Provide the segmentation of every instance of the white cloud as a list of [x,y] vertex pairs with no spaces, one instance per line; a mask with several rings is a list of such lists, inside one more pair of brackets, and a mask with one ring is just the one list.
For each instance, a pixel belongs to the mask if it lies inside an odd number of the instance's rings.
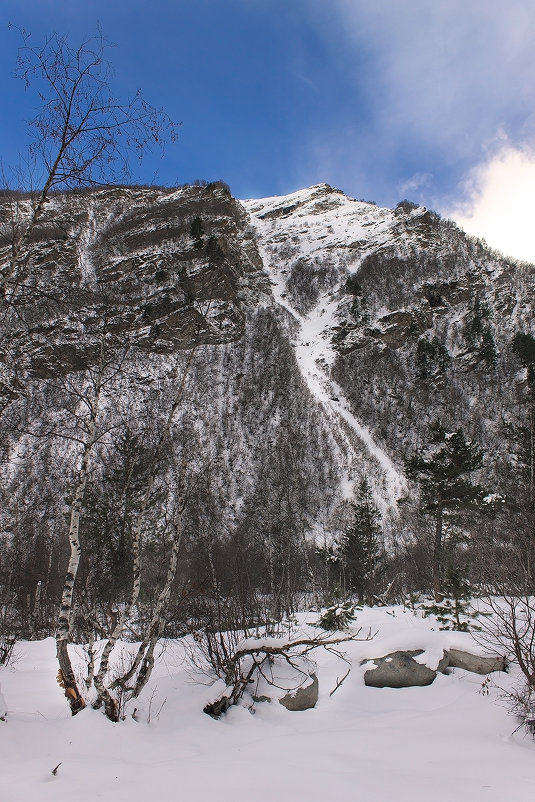
[[442,212],[452,218],[467,232],[485,239],[489,245],[511,256],[535,263],[535,151],[526,148],[522,149],[506,145],[489,160],[472,170],[463,187],[467,200]]

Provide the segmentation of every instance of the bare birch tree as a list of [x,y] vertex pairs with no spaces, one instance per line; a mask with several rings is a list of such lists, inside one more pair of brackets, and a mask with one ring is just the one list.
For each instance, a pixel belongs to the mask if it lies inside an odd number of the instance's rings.
[[28,32],[17,29],[21,39],[15,73],[29,90],[34,90],[38,97],[39,111],[29,124],[30,141],[28,154],[22,160],[23,168],[15,171],[16,191],[5,193],[4,208],[0,217],[0,414],[24,389],[31,366],[31,357],[27,347],[20,348],[20,337],[26,335],[28,328],[24,304],[38,293],[40,275],[32,260],[34,232],[37,226],[45,222],[45,212],[54,191],[128,181],[130,174],[129,166],[132,158],[141,159],[148,150],[175,140],[177,127],[165,112],[150,105],[139,90],[126,99],[118,99],[111,91],[112,71],[108,56],[111,45],[100,32],[77,45],[55,32],[42,43],[35,43]]
[[166,620],[165,615],[169,603],[172,585],[176,575],[183,528],[183,517],[186,501],[185,476],[188,463],[185,454],[181,455],[173,517],[171,521],[172,543],[169,555],[166,579],[156,598],[148,626],[131,666],[121,677],[110,677],[110,658],[134,611],[140,594],[142,574],[141,554],[143,533],[152,492],[162,466],[162,461],[178,411],[182,404],[188,375],[195,353],[195,348],[191,348],[180,382],[169,409],[165,422],[161,427],[150,459],[142,497],[142,502],[132,529],[131,541],[132,557],[132,584],[129,598],[116,618],[101,655],[98,668],[95,672],[93,680],[97,695],[97,706],[104,705],[105,714],[112,722],[119,719],[119,701],[112,691],[126,692],[132,697],[138,696],[150,677],[154,660],[155,647],[163,632]]
[[73,499],[71,504],[68,536],[70,551],[70,555],[62,592],[61,604],[56,627],[56,648],[59,667],[58,682],[64,689],[73,715],[83,709],[85,702],[79,691],[68,651],[68,643],[72,632],[74,591],[82,553],[79,535],[83,501],[95,446],[99,438],[98,424],[104,387],[113,381],[121,369],[121,363],[114,352],[110,357],[102,344],[98,365],[94,368],[87,368],[81,388],[68,378],[64,382],[70,394],[74,395],[79,407],[77,418],[78,439],[81,444],[81,452],[75,478]]
[[[0,221],[0,311],[3,363],[0,378],[3,399],[0,405],[1,414],[24,386],[28,366],[24,354],[22,363],[15,342],[25,325],[20,303],[21,296],[30,289],[28,280],[32,273],[32,236],[54,191],[103,184],[128,179],[130,157],[141,158],[149,147],[162,145],[176,136],[176,126],[164,112],[150,105],[139,90],[125,100],[116,99],[110,88],[112,74],[107,55],[111,46],[100,33],[75,45],[57,33],[53,33],[42,43],[35,43],[30,34],[18,29],[21,39],[15,72],[26,88],[35,90],[40,101],[39,111],[30,124],[31,141],[28,155],[25,159],[26,171],[17,175],[17,189],[24,192],[7,194],[5,213]],[[58,682],[64,687],[73,715],[83,708],[85,703],[78,689],[68,652],[68,642],[72,632],[73,598],[81,554],[79,535],[80,518],[92,455],[95,447],[103,377],[101,360],[100,366],[87,374],[91,391],[82,394],[79,402],[87,408],[83,421],[83,436],[70,514],[69,535],[70,555],[56,628],[56,640],[59,665]],[[34,276],[32,284],[38,284],[39,276]]]
[[28,273],[31,234],[41,218],[52,191],[112,183],[128,180],[130,157],[142,158],[149,147],[162,145],[176,137],[176,125],[163,111],[150,106],[139,89],[127,100],[120,100],[111,93],[112,69],[106,55],[111,47],[100,32],[76,46],[58,33],[53,33],[43,43],[35,44],[29,32],[19,30],[22,42],[18,52],[16,74],[28,89],[36,89],[40,100],[40,111],[30,123],[31,141],[27,163],[30,175],[22,176],[20,189],[33,189],[36,183],[40,188],[25,199],[15,199],[13,212],[1,235],[4,243],[10,246],[10,260],[0,269],[0,286],[2,297],[11,300]]

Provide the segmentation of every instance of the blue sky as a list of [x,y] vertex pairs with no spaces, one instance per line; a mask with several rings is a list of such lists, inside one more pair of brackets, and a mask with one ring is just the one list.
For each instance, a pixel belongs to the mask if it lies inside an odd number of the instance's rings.
[[[523,208],[535,202],[535,8],[530,0],[261,0],[2,0],[0,15],[0,100],[3,111],[0,133],[0,154],[5,167],[15,163],[25,144],[26,124],[37,99],[12,77],[18,44],[17,34],[7,28],[9,22],[29,30],[37,43],[53,30],[69,35],[75,43],[92,34],[99,22],[106,38],[118,45],[111,54],[115,70],[114,89],[121,96],[141,86],[147,98],[182,123],[177,143],[132,169],[135,181],[174,184],[197,179],[224,179],[238,198],[283,194],[324,180],[353,196],[390,206],[406,197],[454,217],[473,230],[508,252],[535,260],[535,253],[521,252],[518,232],[506,246],[492,238],[521,215],[511,207],[521,199]],[[476,215],[487,215],[488,232]]]

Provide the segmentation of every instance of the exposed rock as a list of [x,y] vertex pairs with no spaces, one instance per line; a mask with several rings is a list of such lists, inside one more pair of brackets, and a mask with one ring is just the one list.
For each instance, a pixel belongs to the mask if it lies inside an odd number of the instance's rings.
[[437,673],[445,673],[449,665],[449,652],[445,650],[443,652],[443,656],[440,661],[436,669]]
[[457,304],[469,302],[473,293],[472,289],[468,283],[463,283],[459,280],[453,280],[449,281],[426,282],[416,289],[416,295],[420,297],[425,298],[433,309],[445,308],[449,304]]
[[379,658],[373,658],[376,667],[367,670],[364,675],[364,681],[367,686],[381,688],[385,687],[398,688],[429,685],[434,681],[437,672],[423,664],[417,662],[413,658],[423,653],[422,649],[409,651],[398,651]]
[[221,715],[225,713],[231,705],[229,697],[224,696],[212,703],[208,703],[203,709],[203,712],[215,719],[221,718]]
[[433,325],[433,314],[429,304],[407,310],[398,310],[381,317],[377,322],[378,326],[370,332],[373,337],[393,349],[397,349],[404,345],[410,336],[419,335],[423,333]]
[[271,664],[260,673],[256,674],[254,678],[254,690],[251,694],[254,702],[267,702],[278,701],[287,709],[293,711],[305,710],[314,707],[318,699],[319,683],[316,671],[316,664],[305,656],[293,656],[290,664],[286,659],[275,658]]
[[255,695],[253,693],[252,697],[254,702],[257,703],[269,702],[269,704],[272,700],[272,698],[271,697],[265,694]]
[[319,690],[319,683],[316,673],[310,675],[310,682],[290,691],[279,699],[279,703],[287,709],[291,711],[303,711],[314,707],[317,703]]
[[[245,322],[244,306],[269,290],[256,244],[247,229],[247,218],[241,206],[222,188],[187,187],[179,190],[123,188],[54,196],[32,236],[32,250],[24,278],[32,288],[20,303],[13,333],[18,340],[17,358],[24,359],[33,376],[42,378],[84,369],[98,361],[102,335],[153,353],[168,354],[197,345],[232,343],[243,337]],[[191,234],[192,220],[201,220],[203,234],[196,237]],[[0,262],[7,258],[7,249],[0,246]],[[6,215],[5,203],[0,202],[0,218]],[[20,331],[15,328],[23,315]],[[63,226],[53,224],[59,218]]]
[[431,669],[427,666],[417,662],[413,658],[423,653],[422,649],[410,651],[398,651],[380,658],[374,658],[375,668],[368,669],[364,675],[365,685],[372,687],[390,687],[397,688],[430,685],[434,680],[437,673],[444,673],[450,667],[462,668],[468,671],[480,674],[486,674],[496,671],[505,671],[505,661],[503,657],[497,656],[482,656],[455,649],[445,650],[436,670]]
[[475,655],[465,651],[454,649],[450,649],[448,653],[449,657],[449,667],[460,668],[478,674],[486,674],[498,671],[505,671],[505,661],[504,657],[496,655],[492,656],[487,656]]

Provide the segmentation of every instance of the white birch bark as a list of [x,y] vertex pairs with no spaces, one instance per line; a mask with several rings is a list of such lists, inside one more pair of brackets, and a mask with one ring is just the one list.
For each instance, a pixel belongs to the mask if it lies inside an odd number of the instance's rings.
[[144,638],[139,647],[134,662],[128,672],[114,682],[114,687],[121,687],[126,688],[132,678],[136,677],[134,686],[129,689],[132,698],[137,698],[149,680],[154,664],[154,650],[163,632],[165,625],[165,612],[169,603],[173,583],[177,573],[179,552],[182,540],[183,524],[183,515],[186,501],[185,492],[185,473],[186,463],[183,459],[180,473],[178,495],[175,507],[176,511],[173,522],[174,532],[173,542],[168,564],[166,580],[158,596],[149,625]]
[[[125,626],[130,618],[138,600],[141,584],[141,547],[143,525],[160,464],[163,447],[170,433],[177,410],[182,402],[187,376],[196,350],[192,348],[179,387],[155,447],[142,503],[132,533],[133,579],[130,598],[121,613],[106,643],[99,662],[99,668],[94,677],[94,683],[98,697],[98,704],[104,704],[106,716],[113,721],[119,721],[119,704],[109,691],[118,688],[124,689],[125,681],[122,677],[107,685],[106,680],[109,670],[109,662],[113,651],[124,630]],[[156,636],[152,650],[146,653],[147,669],[153,657],[154,648],[161,634],[159,622],[169,598],[173,579],[176,574],[180,536],[174,538],[166,582],[159,596],[151,622],[151,626],[156,621],[153,630],[143,642],[147,641],[146,649],[150,650],[152,639]],[[127,672],[129,679],[133,677],[145,654],[145,649],[139,658],[135,658],[136,668]],[[181,511],[180,516],[180,525],[177,531],[181,532]],[[179,502],[183,510],[183,501]]]
[[97,437],[97,422],[102,384],[102,364],[96,378],[93,397],[89,405],[90,413],[71,510],[69,532],[70,557],[62,591],[61,605],[56,628],[56,651],[59,664],[58,683],[63,687],[73,715],[85,707],[85,702],[79,691],[68,651],[68,642],[72,629],[73,599],[77,575],[82,552],[79,536],[80,519],[85,490],[89,473],[91,456]]

